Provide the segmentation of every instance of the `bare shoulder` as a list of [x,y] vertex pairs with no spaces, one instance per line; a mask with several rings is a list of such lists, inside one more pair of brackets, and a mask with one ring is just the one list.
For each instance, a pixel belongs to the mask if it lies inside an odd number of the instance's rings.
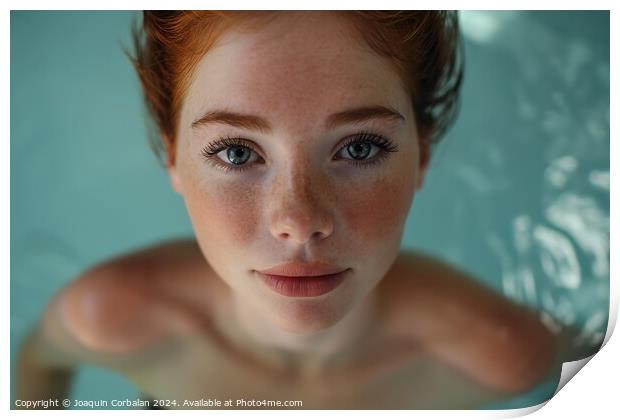
[[551,372],[557,348],[557,339],[540,320],[537,312],[516,303],[487,287],[470,274],[432,256],[412,251],[405,251],[400,254],[388,275],[390,282],[386,289],[394,308],[392,318],[400,321],[399,328],[404,333],[412,335],[439,359],[472,378],[491,391],[507,395],[523,392],[537,384]]
[[105,261],[91,268],[67,285],[51,302],[41,324],[41,329],[49,342],[57,349],[56,356],[49,352],[47,357],[55,357],[58,363],[64,358],[80,362],[116,367],[137,360],[146,361],[145,355],[159,351],[171,342],[174,337],[195,328],[202,302],[185,300],[188,295],[208,300],[211,295],[205,291],[213,289],[205,279],[209,267],[193,240],[179,240],[162,243]]

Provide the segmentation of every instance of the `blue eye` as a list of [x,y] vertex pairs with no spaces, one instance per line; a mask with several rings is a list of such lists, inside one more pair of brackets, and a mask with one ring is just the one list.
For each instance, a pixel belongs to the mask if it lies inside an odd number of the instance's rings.
[[247,162],[250,157],[252,152],[250,149],[243,147],[238,147],[237,146],[226,149],[226,157],[229,161],[235,165],[241,165]]
[[202,151],[202,155],[206,161],[212,163],[226,171],[231,170],[243,170],[247,167],[246,163],[250,161],[252,154],[262,160],[254,150],[249,142],[240,138],[233,138],[225,137],[217,140],[205,147]]
[[390,153],[398,151],[398,148],[389,140],[375,134],[365,132],[353,136],[339,151],[337,156],[342,158],[341,152],[346,152],[352,159],[343,158],[346,160],[350,160],[352,164],[361,165],[378,163]]
[[[357,134],[345,143],[336,156],[342,159],[347,160],[354,165],[373,165],[378,163],[387,158],[389,153],[398,152],[398,147],[389,140],[376,134],[364,132]],[[341,152],[346,152],[352,159],[343,157]]]
[[373,146],[378,150],[377,146],[375,146],[372,143],[366,142],[364,143],[352,143],[347,146],[346,149],[350,156],[357,160],[365,159],[369,156]]

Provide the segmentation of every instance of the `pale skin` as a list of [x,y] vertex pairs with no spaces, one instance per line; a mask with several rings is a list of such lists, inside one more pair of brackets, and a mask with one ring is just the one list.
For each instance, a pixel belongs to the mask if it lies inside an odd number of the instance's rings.
[[[51,303],[38,328],[31,334],[20,359],[20,397],[34,399],[66,394],[71,370],[83,362],[112,369],[130,378],[147,395],[159,400],[212,398],[235,399],[302,400],[304,408],[473,408],[524,391],[559,369],[561,361],[586,356],[582,348],[578,352],[540,323],[536,314],[481,286],[477,280],[431,257],[399,250],[403,228],[416,191],[422,188],[430,157],[420,138],[409,99],[389,61],[374,54],[340,18],[332,15],[296,13],[272,21],[268,26],[246,31],[230,30],[198,64],[181,109],[175,154],[171,154],[168,170],[173,188],[185,201],[196,238],[161,244],[100,264],[66,286]],[[296,259],[327,262],[352,269],[352,276],[328,294],[310,298],[284,297],[255,279],[254,271]],[[364,130],[388,138],[397,151],[383,153],[374,145],[367,160],[384,156],[372,165],[355,165],[345,143]],[[221,123],[191,124],[215,109],[259,116],[271,126],[263,131]],[[225,171],[232,164],[225,148],[206,161],[202,151],[220,137],[242,138],[247,160],[242,171]],[[402,118],[376,118],[327,127],[330,116],[348,109],[378,105],[397,112]]]

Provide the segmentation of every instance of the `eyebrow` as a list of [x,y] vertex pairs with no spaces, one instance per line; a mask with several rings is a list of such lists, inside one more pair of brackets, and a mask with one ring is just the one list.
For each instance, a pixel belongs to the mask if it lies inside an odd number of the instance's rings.
[[[192,128],[197,128],[209,124],[217,123],[230,125],[235,127],[267,133],[272,131],[272,126],[268,121],[261,117],[254,115],[236,113],[229,110],[213,110],[207,112],[191,124]],[[379,105],[374,105],[370,106],[364,106],[335,113],[331,115],[327,118],[325,128],[332,129],[340,125],[354,123],[360,123],[375,119],[385,119],[395,121],[404,121],[405,119],[401,114],[392,108]]]

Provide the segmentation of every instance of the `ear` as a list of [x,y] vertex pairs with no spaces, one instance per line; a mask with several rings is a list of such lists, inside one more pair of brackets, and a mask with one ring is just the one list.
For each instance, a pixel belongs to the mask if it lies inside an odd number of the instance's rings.
[[176,161],[175,149],[172,144],[168,136],[162,133],[162,139],[164,142],[166,149],[166,168],[170,178],[172,187],[178,194],[182,194],[182,189],[180,177],[177,166]]
[[416,190],[422,189],[430,161],[430,143],[427,135],[419,136],[419,158],[418,177],[416,186]]

